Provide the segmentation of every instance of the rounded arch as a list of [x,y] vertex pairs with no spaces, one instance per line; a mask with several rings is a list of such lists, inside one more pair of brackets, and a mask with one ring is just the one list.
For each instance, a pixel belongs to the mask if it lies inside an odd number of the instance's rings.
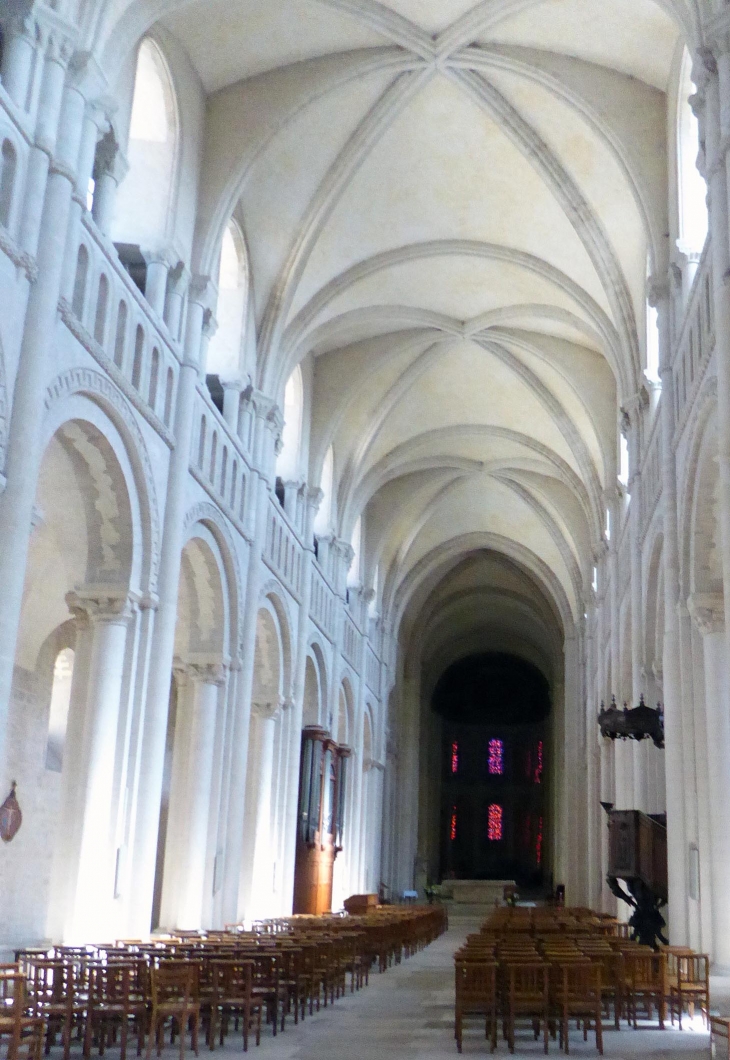
[[698,121],[689,100],[696,90],[692,78],[692,58],[686,46],[683,51],[679,74],[675,119],[677,181],[677,215],[678,247],[684,254],[699,254],[704,246],[708,229],[708,215],[706,202],[707,186],[697,167],[697,162],[700,146]]
[[218,299],[216,309],[217,328],[208,345],[206,370],[210,374],[217,374],[223,381],[237,381],[243,377],[243,356],[247,317],[249,286],[249,273],[248,254],[242,230],[236,220],[232,216],[226,225],[221,242],[218,269]]
[[201,525],[215,542],[222,574],[221,578],[225,593],[229,633],[226,639],[227,651],[231,658],[236,658],[240,653],[240,639],[242,631],[242,622],[241,609],[242,605],[241,576],[237,553],[228,525],[217,508],[208,502],[202,502],[195,505],[188,511],[184,523],[184,541],[188,540],[196,534],[196,526]]
[[46,390],[43,441],[44,448],[64,422],[76,417],[89,421],[104,435],[111,439],[118,458],[126,469],[129,482],[135,484],[130,493],[139,524],[140,560],[138,587],[144,594],[156,590],[160,543],[160,523],[154,472],[147,447],[133,411],[120,392],[107,377],[91,369],[77,368],[61,373]]
[[323,534],[329,530],[333,522],[334,513],[334,450],[331,443],[324,456],[319,479],[319,483],[323,496],[315,520],[314,528],[316,533]]
[[338,699],[338,710],[336,740],[339,744],[352,744],[355,738],[354,725],[354,695],[350,678],[346,674],[341,681]]
[[149,34],[141,39],[136,52],[135,79],[127,145],[128,173],[120,185],[116,201],[113,237],[115,241],[137,244],[144,249],[158,249],[168,242],[172,234],[178,191],[180,135],[180,119],[177,97],[171,72],[159,41]]
[[263,609],[269,611],[272,617],[277,634],[279,644],[281,668],[281,685],[280,694],[285,699],[290,698],[292,682],[292,622],[285,596],[278,582],[272,579],[262,589],[259,607],[259,615]]
[[230,642],[230,614],[225,565],[218,542],[207,526],[200,522],[190,528],[182,550],[175,643],[175,653],[178,658],[187,662],[220,660],[227,655]]
[[407,609],[417,593],[421,594],[437,581],[458,558],[474,551],[486,549],[506,556],[525,571],[542,591],[553,613],[557,627],[562,631],[573,627],[574,617],[566,592],[558,578],[545,562],[530,549],[518,542],[490,532],[466,534],[446,542],[425,555],[407,574],[397,587],[389,586],[388,603],[393,608],[395,627],[399,625]]
[[296,365],[289,377],[284,388],[284,425],[282,433],[282,448],[277,458],[276,469],[277,475],[285,480],[297,480],[301,471],[300,464],[304,408],[304,384],[300,365]]

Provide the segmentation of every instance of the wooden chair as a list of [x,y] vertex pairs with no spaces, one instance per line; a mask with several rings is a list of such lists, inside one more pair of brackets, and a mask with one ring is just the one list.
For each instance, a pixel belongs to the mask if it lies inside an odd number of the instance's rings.
[[693,1015],[695,1003],[699,1006],[706,1025],[709,1025],[709,958],[707,954],[675,954],[676,966],[675,974],[668,977],[669,981],[668,991],[671,1023],[674,1024],[675,1002],[678,1015],[679,1029],[682,1030],[682,1017],[685,1004],[690,1008],[690,1016]]
[[41,1060],[44,1035],[44,1023],[42,1019],[28,1015],[28,1001],[26,987],[26,976],[17,971],[16,965],[14,971],[4,969],[0,975],[0,1043],[4,1037],[8,1038],[6,1057],[10,1060]]
[[136,1031],[137,1041],[137,1056],[141,1055],[145,1037],[147,1017],[146,992],[143,984],[144,962],[115,960],[107,964],[92,964],[89,973],[89,987],[83,1052],[86,1057],[90,1056],[93,1041],[96,1036],[100,1056],[104,1054],[106,1043],[114,1040],[118,1027],[120,1032],[121,1060],[125,1060],[130,1021]]
[[193,961],[162,961],[158,967],[152,967],[150,971],[151,1013],[146,1059],[151,1057],[153,1041],[157,1041],[157,1055],[160,1056],[165,1024],[169,1019],[172,1023],[172,1038],[174,1042],[174,1028],[177,1021],[180,1034],[180,1060],[184,1058],[186,1029],[191,1026],[191,1045],[197,1057],[200,1014],[197,983],[197,968]]
[[30,957],[21,959],[21,970],[26,973],[29,1005],[33,1017],[44,1020],[46,1028],[45,1052],[48,1054],[56,1036],[60,1032],[63,1044],[63,1060],[68,1060],[74,1028],[82,1028],[86,1005],[83,993],[84,975],[82,963],[71,959],[41,959]]
[[638,1027],[637,1012],[639,1000],[643,1001],[649,1019],[651,1019],[653,1006],[657,1008],[659,1028],[664,1030],[666,987],[666,956],[662,953],[631,949],[623,951],[626,971],[626,984],[629,1018],[635,1029]]
[[458,1051],[462,1052],[463,1024],[465,1015],[478,1016],[485,1018],[485,1037],[490,1039],[492,1053],[497,1047],[497,963],[473,960],[466,961],[457,959],[455,963],[455,1035]]
[[596,1044],[599,1054],[603,1055],[602,1018],[601,970],[600,965],[585,961],[573,961],[552,964],[551,969],[550,999],[552,1008],[558,1019],[560,1031],[560,1044],[569,1054],[569,1026],[571,1018],[575,1018],[583,1024],[583,1036],[586,1041],[590,1023],[593,1022],[596,1038]]
[[543,962],[508,963],[504,967],[504,1003],[505,1033],[511,1053],[514,1053],[515,1030],[516,1020],[520,1017],[531,1017],[536,1041],[539,1035],[539,1025],[543,1023],[544,1035],[544,1052],[548,1053],[549,1017],[549,965]]
[[212,972],[213,992],[210,1008],[209,1039],[210,1051],[214,1049],[219,1020],[220,1022],[220,1045],[223,1046],[229,1019],[233,1016],[237,1022],[241,1017],[243,1033],[243,1050],[247,1052],[249,1032],[255,1028],[256,1044],[260,1045],[262,1001],[253,995],[253,978],[254,960],[214,959],[211,963]]
[[711,1039],[712,1056],[713,1060],[730,1060],[730,1017],[726,1017],[710,1015],[709,1020]]
[[267,1021],[272,1024],[273,1035],[276,1036],[279,1026],[279,1015],[281,1019],[280,1028],[284,1031],[288,996],[287,986],[282,981],[282,962],[275,950],[262,950],[252,954],[254,963],[253,994],[254,998],[266,1008]]

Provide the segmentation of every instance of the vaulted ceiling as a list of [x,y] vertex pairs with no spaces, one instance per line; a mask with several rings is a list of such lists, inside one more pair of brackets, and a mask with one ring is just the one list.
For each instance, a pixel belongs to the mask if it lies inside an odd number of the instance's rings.
[[667,252],[667,87],[696,13],[690,0],[278,0],[197,0],[158,6],[164,28],[184,45],[209,96],[198,242],[201,268],[211,259],[227,217],[235,210],[248,244],[257,328],[259,386],[279,393],[292,367],[310,352],[315,355],[310,477],[316,481],[328,445],[334,444],[338,531],[347,538],[361,512],[367,527],[366,578],[378,568],[386,606],[398,617],[449,571],[462,580],[464,557],[484,556],[491,618],[515,611],[508,590],[495,596],[495,555],[504,557],[534,585],[534,607],[544,613],[546,597],[563,625],[581,612],[604,522],[604,492],[616,479],[618,406],[637,391],[641,377],[647,264],[661,263]]

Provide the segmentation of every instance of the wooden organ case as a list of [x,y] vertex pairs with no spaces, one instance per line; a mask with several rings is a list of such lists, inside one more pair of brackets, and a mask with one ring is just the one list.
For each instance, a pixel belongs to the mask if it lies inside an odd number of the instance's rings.
[[327,731],[317,726],[307,726],[302,733],[302,742],[296,848],[293,913],[318,914],[331,911],[334,862],[337,854],[342,848],[347,770],[351,749],[344,745],[338,745]]

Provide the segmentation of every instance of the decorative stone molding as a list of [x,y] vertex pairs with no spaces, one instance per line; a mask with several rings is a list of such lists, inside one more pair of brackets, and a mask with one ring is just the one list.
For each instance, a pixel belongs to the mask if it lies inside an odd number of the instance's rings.
[[284,698],[280,697],[274,701],[251,701],[251,713],[262,721],[274,720],[278,717],[280,712],[285,706]]
[[98,141],[95,154],[93,174],[95,182],[105,175],[109,175],[118,185],[123,180],[129,169],[129,164],[115,136],[114,129],[110,127],[102,138]]
[[100,397],[109,404],[119,416],[133,441],[134,454],[141,462],[147,496],[146,514],[149,518],[149,592],[155,592],[159,564],[160,534],[159,513],[152,466],[145,442],[133,413],[119,389],[112,380],[90,368],[77,367],[60,374],[47,388],[44,405],[48,412],[56,402],[62,401],[77,393],[85,393]]
[[210,684],[222,687],[225,683],[227,666],[222,662],[204,662],[188,661],[186,664],[186,673],[189,678],[198,683]]
[[[184,521],[184,530],[186,535],[197,522],[203,523],[208,522],[212,524],[223,540],[227,556],[230,560],[233,570],[237,608],[236,613],[237,637],[242,635],[243,586],[237,552],[226,518],[216,506],[206,501],[200,501],[187,511]],[[240,526],[236,520],[236,527]]]
[[21,249],[15,242],[5,228],[0,225],[0,249],[18,268],[23,270],[29,282],[32,283],[37,279],[38,273],[38,268],[34,258],[29,254]]
[[136,594],[113,588],[91,586],[67,593],[65,598],[67,605],[74,616],[95,622],[127,623],[132,617],[136,608],[138,599]]
[[697,628],[702,635],[708,635],[723,632],[725,627],[724,597],[722,593],[694,593],[687,599],[687,606],[690,614]]

